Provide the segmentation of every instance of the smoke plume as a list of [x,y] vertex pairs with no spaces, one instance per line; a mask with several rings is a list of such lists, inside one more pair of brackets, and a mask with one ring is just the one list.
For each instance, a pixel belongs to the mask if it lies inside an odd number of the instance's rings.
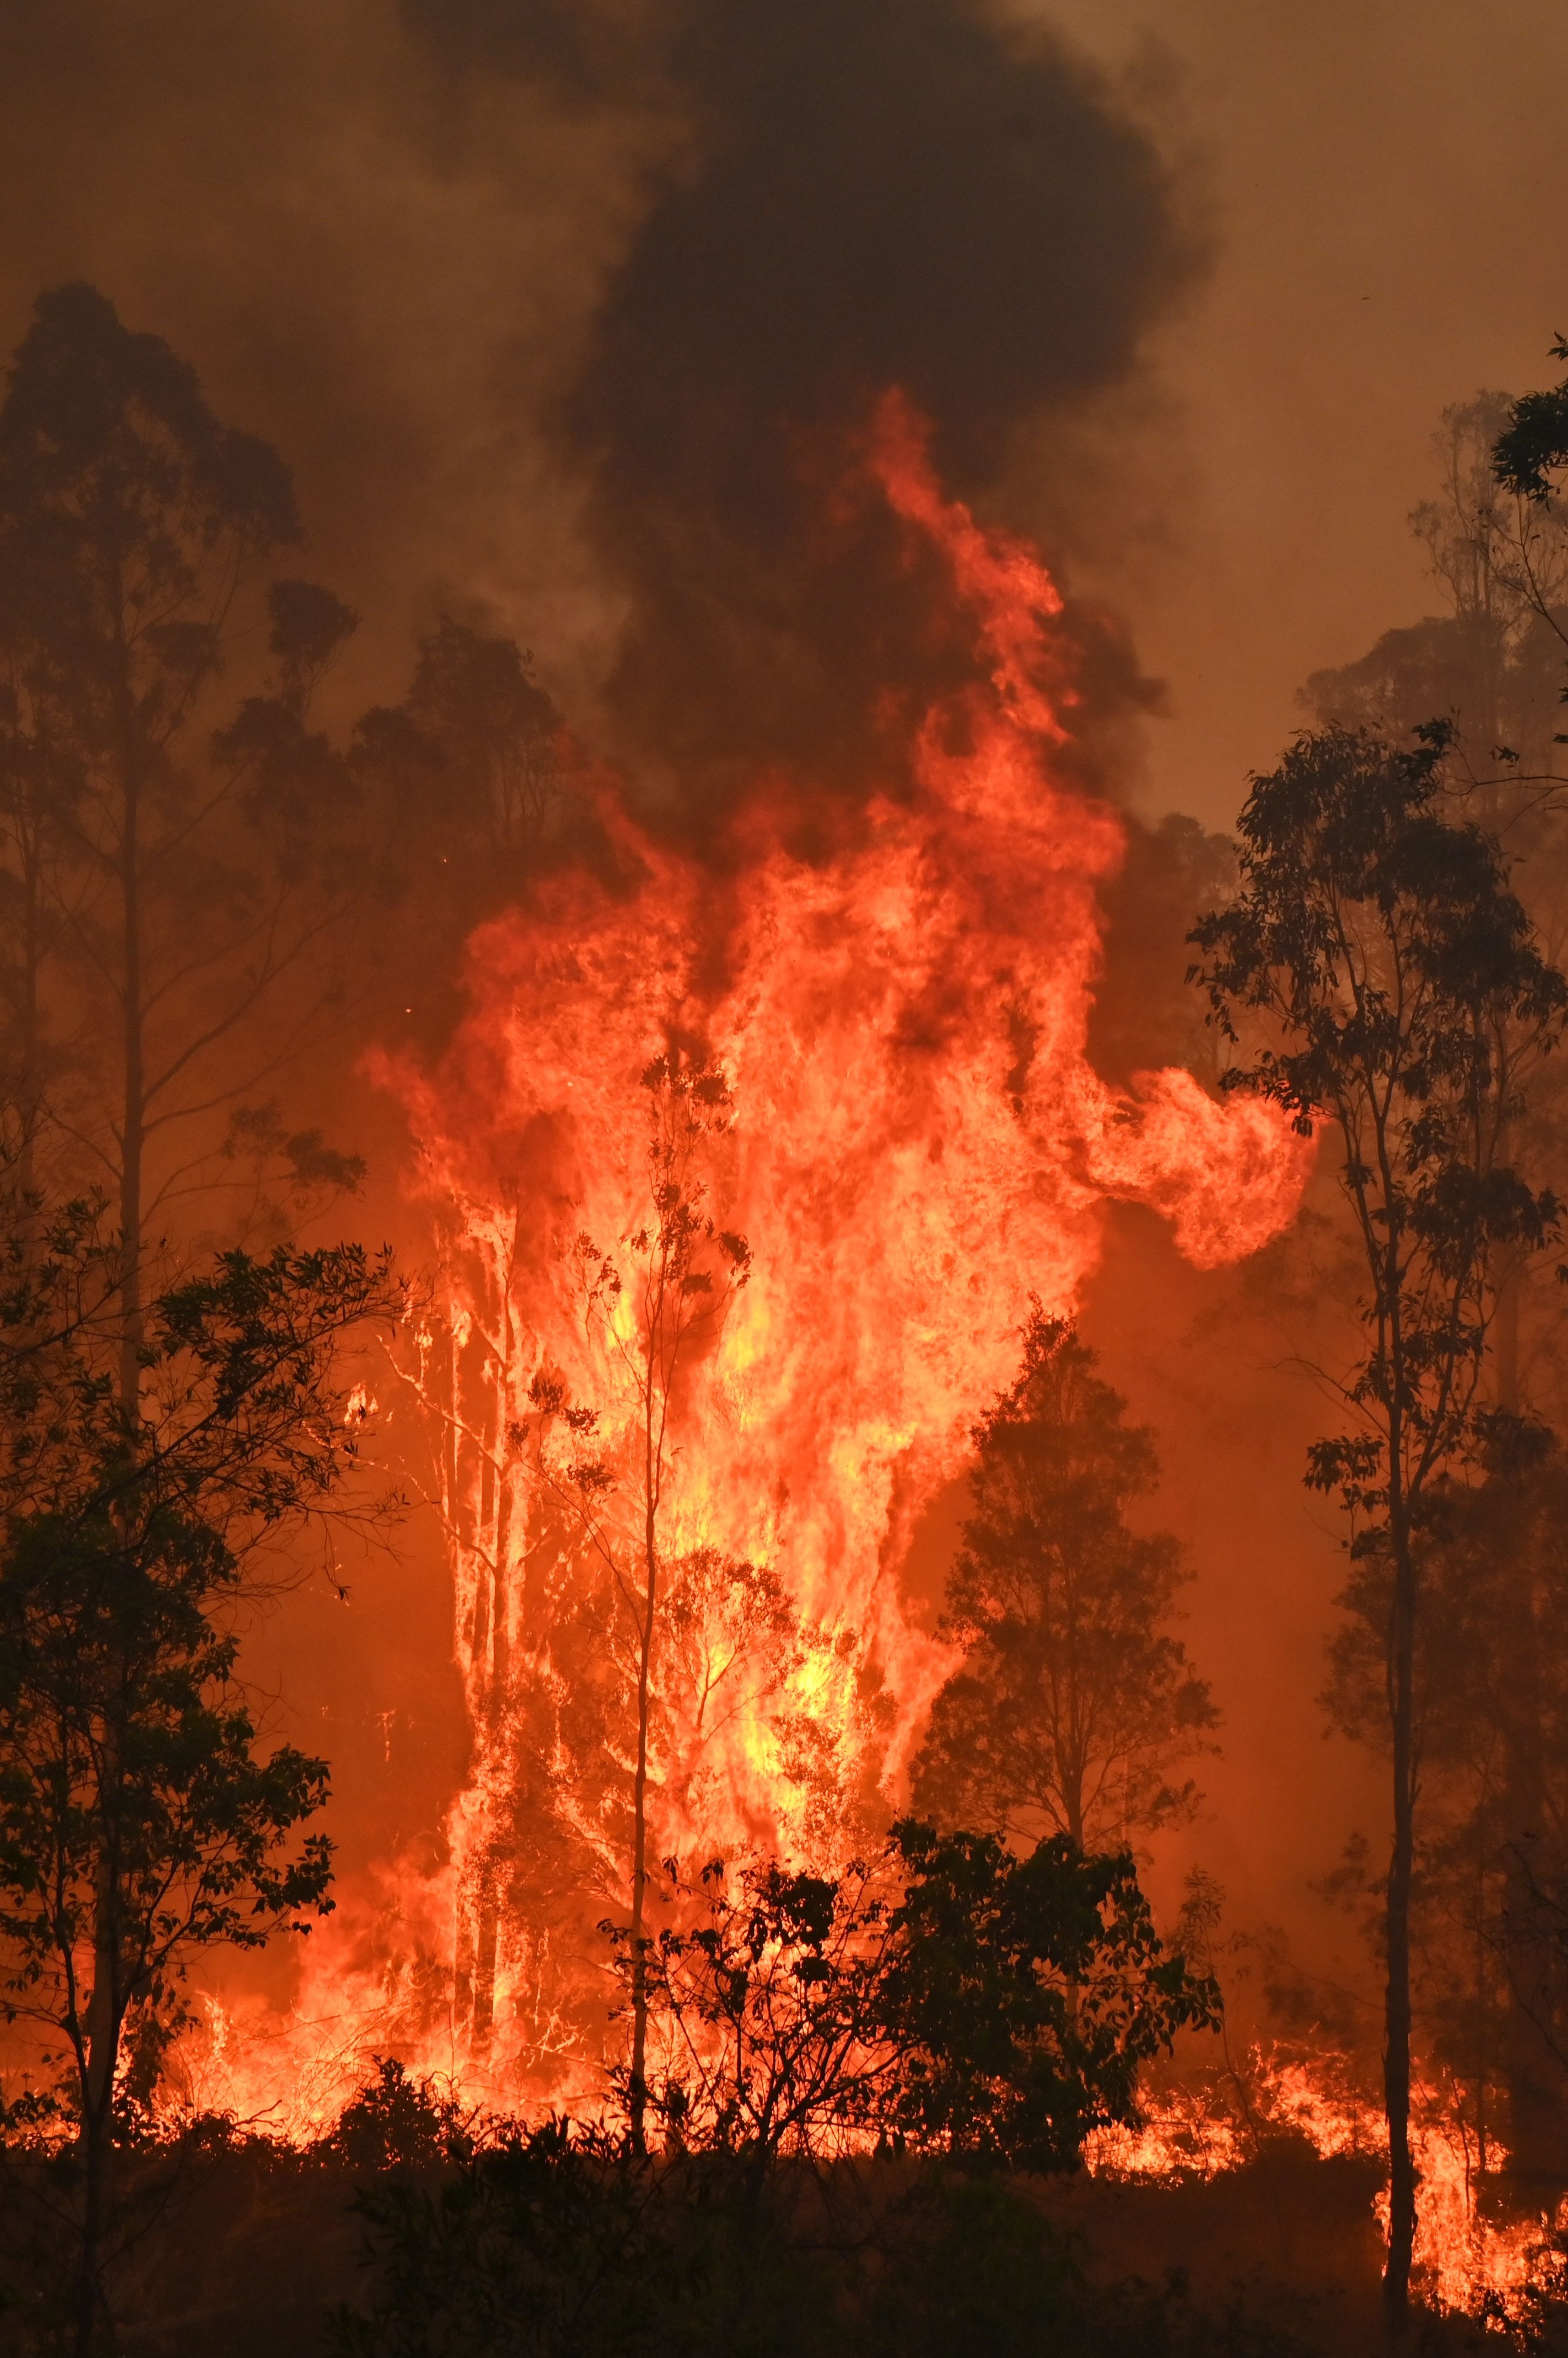
[[[343,709],[402,691],[412,627],[463,601],[535,648],[545,684],[644,782],[698,816],[767,769],[839,789],[896,783],[901,723],[968,662],[933,626],[925,583],[877,508],[823,510],[875,394],[898,384],[933,421],[943,478],[993,521],[998,484],[1022,427],[1080,417],[1136,368],[1142,338],[1189,279],[1196,259],[1172,175],[1108,81],[1044,29],[1011,30],[969,0],[688,0],[666,9],[638,0],[353,0],[325,13],[286,0],[241,0],[221,13],[157,0],[16,10],[0,113],[0,190],[11,229],[0,277],[0,324],[14,341],[40,286],[84,276],[192,360],[220,413],[274,439],[297,471],[314,568],[365,615],[338,688]],[[1097,713],[1141,693],[1127,651],[1100,631],[1089,654]]]
[[[824,495],[877,394],[898,385],[934,423],[936,464],[960,495],[984,503],[1021,425],[1119,383],[1194,262],[1159,155],[1096,76],[1044,30],[1011,35],[964,0],[694,1],[655,55],[648,38],[622,45],[683,126],[629,248],[609,276],[575,378],[553,421],[570,464],[588,472],[589,533],[630,608],[609,686],[622,743],[681,779],[683,798],[701,810],[763,769],[834,786],[886,784],[908,737],[906,699],[929,697],[967,657],[932,628],[928,587],[882,514],[824,506]],[[470,69],[550,71],[580,92],[604,70],[607,43],[541,7],[435,8],[415,0],[410,17]]]

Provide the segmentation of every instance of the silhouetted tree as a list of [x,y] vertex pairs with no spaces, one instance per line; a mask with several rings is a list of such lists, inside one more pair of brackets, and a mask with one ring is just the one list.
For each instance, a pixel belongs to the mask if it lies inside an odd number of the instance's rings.
[[[1094,2127],[1135,2120],[1138,2071],[1184,2028],[1215,2026],[1218,1990],[1161,1946],[1128,1854],[1089,1855],[1064,1835],[1045,1840],[1021,1860],[995,1834],[948,1833],[906,1820],[894,1826],[881,1858],[833,1877],[768,1866],[746,1872],[733,1895],[720,1862],[703,1871],[704,1923],[661,1935],[646,1963],[648,2003],[665,2041],[665,2069],[645,2095],[676,2142],[748,2155],[760,2169],[786,2154],[826,2157],[870,2140],[922,2152],[979,2155],[1033,2172],[1072,2169]],[[621,1936],[629,1985],[636,1957]]]
[[965,1660],[938,1695],[914,1776],[915,1804],[948,1823],[983,1824],[1026,1842],[1060,1833],[1087,1849],[1191,1813],[1195,1787],[1169,1781],[1174,1765],[1198,1748],[1217,1714],[1169,1625],[1184,1573],[1173,1538],[1134,1533],[1126,1521],[1128,1507],[1154,1487],[1158,1472],[1150,1432],[1126,1424],[1124,1401],[1094,1373],[1095,1358],[1067,1321],[1046,1317],[1035,1303],[1024,1330],[1021,1374],[975,1426],[970,1516],[949,1582],[944,1631],[965,1648]]
[[1385,1909],[1387,1966],[1385,2094],[1390,2155],[1391,2207],[1385,2288],[1390,2331],[1405,2331],[1416,2188],[1409,2136],[1411,2066],[1411,1916],[1418,1774],[1416,1660],[1422,1611],[1422,1535],[1436,1491],[1464,1474],[1496,1412],[1485,1399],[1484,1370],[1498,1254],[1537,1249],[1556,1230],[1558,1203],[1511,1167],[1506,1151],[1520,1061],[1560,1039],[1568,1008],[1568,984],[1542,957],[1493,838],[1443,807],[1444,731],[1434,728],[1414,752],[1393,750],[1369,734],[1334,730],[1300,738],[1277,771],[1256,779],[1239,823],[1241,892],[1230,907],[1202,919],[1192,936],[1203,960],[1194,970],[1227,1039],[1242,1013],[1271,1022],[1276,1041],[1224,1078],[1281,1105],[1304,1134],[1326,1118],[1339,1130],[1340,1181],[1365,1261],[1364,1351],[1333,1383],[1346,1412],[1344,1431],[1313,1444],[1307,1480],[1338,1498],[1352,1519],[1350,1610],[1373,1617],[1381,1639],[1392,1777],[1392,1836]]
[[399,911],[396,927],[377,924],[376,955],[406,1012],[428,1031],[438,1031],[463,941],[476,922],[521,899],[552,860],[597,847],[593,821],[573,773],[573,752],[561,712],[534,675],[532,656],[513,640],[443,614],[436,629],[418,639],[413,681],[401,704],[373,708],[356,724],[349,754],[351,770],[372,816],[379,906]]
[[1309,680],[1303,698],[1324,723],[1369,727],[1395,738],[1423,722],[1443,719],[1453,724],[1465,772],[1480,798],[1479,814],[1487,824],[1540,822],[1542,782],[1552,767],[1559,649],[1554,616],[1568,588],[1568,535],[1560,505],[1548,504],[1534,514],[1499,485],[1494,454],[1511,411],[1506,394],[1484,390],[1445,409],[1433,442],[1436,492],[1411,513],[1411,527],[1425,547],[1444,611],[1386,633],[1362,659],[1340,669],[1317,673]]
[[355,1454],[355,1427],[333,1385],[333,1363],[344,1333],[365,1318],[397,1310],[386,1262],[351,1248],[255,1260],[237,1252],[149,1304],[138,1350],[135,1417],[121,1407],[122,1259],[99,1242],[89,1209],[49,1218],[28,1212],[10,1266],[0,1332],[0,1965],[7,2017],[33,2024],[63,2077],[83,2168],[76,2350],[95,2346],[107,2197],[124,2030],[131,2017],[168,2027],[189,1951],[219,1942],[253,1948],[329,1904],[330,1844],[295,1833],[326,1798],[327,1765],[286,1745],[258,1758],[254,1726],[234,1673],[240,1637],[233,1612],[248,1568],[328,1508]]
[[[1568,1466],[1550,1434],[1524,1421],[1506,1420],[1484,1437],[1466,1478],[1442,1483],[1430,1494],[1418,1537],[1422,1604],[1414,1651],[1413,1751],[1422,1800],[1415,1834],[1412,1938],[1417,2016],[1456,2088],[1468,2092],[1481,2169],[1495,2168],[1504,2144],[1515,2172],[1554,2174],[1563,2164],[1563,2068],[1568,2062],[1568,1989],[1541,1903],[1543,1893],[1564,1887],[1568,1846]],[[1376,1563],[1358,1567],[1346,1599],[1350,1609],[1333,1646],[1329,1708],[1343,1732],[1387,1750],[1385,1585]]]
[[[297,580],[274,583],[269,599],[274,678],[209,743],[196,728],[236,626],[273,554],[301,537],[290,480],[275,450],[216,418],[189,366],[158,337],[127,330],[104,296],[80,283],[41,296],[0,406],[0,834],[22,941],[14,976],[18,1100],[30,1143],[47,1109],[112,1189],[123,1252],[122,1404],[129,1411],[136,1384],[150,1224],[193,1185],[217,1181],[223,1109],[240,1108],[297,1044],[301,1008],[282,1006],[353,881],[352,865],[328,850],[353,792],[346,768],[305,719],[311,689],[357,619],[329,592]],[[242,1143],[298,1174],[295,1143],[317,1176],[351,1184],[358,1166],[330,1158],[317,1137],[272,1135],[254,1119]]]
[[[1568,379],[1552,388],[1529,394],[1511,404],[1492,448],[1493,467],[1498,482],[1522,504],[1518,531],[1523,582],[1539,614],[1566,647],[1568,644],[1568,620],[1562,611],[1563,504],[1556,480],[1568,466]],[[1568,360],[1568,339],[1557,337],[1552,348],[1553,357]]]

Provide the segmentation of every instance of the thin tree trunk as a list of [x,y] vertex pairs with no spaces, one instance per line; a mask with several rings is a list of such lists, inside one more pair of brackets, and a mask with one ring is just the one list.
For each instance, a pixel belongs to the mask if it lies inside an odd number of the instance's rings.
[[143,995],[144,990],[140,857],[140,794],[137,762],[129,719],[125,720],[119,860],[122,920],[123,1032],[123,1093],[120,1206],[122,1262],[120,1399],[127,1433],[134,1433],[139,1415],[141,1353],[145,1332],[143,1207],[143,1174],[146,1120]]
[[107,2120],[90,2106],[85,2125],[82,2226],[77,2278],[74,2358],[92,2358],[101,2304],[100,2270],[102,2255],[107,2159]]
[[41,887],[35,830],[23,822],[24,940],[21,1022],[21,1132],[18,1159],[18,1180],[24,1201],[31,1196],[37,1185],[36,1141],[41,1115],[41,1024],[39,981],[42,956],[39,903]]
[[645,2150],[647,1994],[645,1915],[648,1767],[651,1671],[657,1583],[656,1514],[650,1433],[645,1502],[643,1609],[640,1637],[637,1747],[633,1797],[633,1848],[632,1922],[633,2046],[629,2086],[629,2106],[633,2141],[638,2151]]
[[[145,1325],[142,1195],[146,1127],[139,773],[129,710],[122,715],[121,825],[118,864],[121,903],[123,1098],[121,1132],[119,1404],[125,1446],[137,1449]],[[96,1879],[93,1929],[93,1984],[87,2009],[88,2050],[86,2089],[89,2182],[102,2209],[103,2180],[103,2152],[94,2171],[93,2144],[110,2139],[123,2007],[114,1859],[109,1855],[116,1812],[100,1809],[100,1864]],[[113,1725],[103,1729],[102,1799],[112,1802],[120,1753]],[[101,2214],[92,2232],[101,2234]]]
[[[1506,1575],[1513,1590],[1508,1625],[1514,1645],[1503,1790],[1505,1921],[1514,1926],[1528,1923],[1532,1905],[1529,1847],[1542,1833],[1545,1750],[1532,1544],[1528,1538],[1512,1551]],[[1503,2068],[1507,2089],[1507,2134],[1513,2171],[1525,2176],[1550,2175],[1562,2162],[1563,2140],[1557,2089],[1551,2085],[1538,2023],[1550,1997],[1535,1955],[1514,1960],[1504,1994]],[[1498,1399],[1501,1409],[1517,1415],[1522,1407],[1519,1344],[1524,1266],[1516,1257],[1507,1263],[1498,1291],[1495,1314]]]
[[[1413,1875],[1414,1660],[1415,1585],[1413,1557],[1402,1503],[1396,1498],[1390,1521],[1394,1558],[1394,1618],[1390,1694],[1393,1765],[1393,1838],[1387,1895],[1386,1940],[1387,1950],[1385,2105],[1389,2144],[1390,2211],[1384,2294],[1385,2320],[1390,2346],[1402,2349],[1408,2333],[1410,2283],[1416,2221],[1416,2176],[1410,2137],[1411,2061],[1411,1902]],[[1390,1456],[1397,1464],[1398,1425]]]

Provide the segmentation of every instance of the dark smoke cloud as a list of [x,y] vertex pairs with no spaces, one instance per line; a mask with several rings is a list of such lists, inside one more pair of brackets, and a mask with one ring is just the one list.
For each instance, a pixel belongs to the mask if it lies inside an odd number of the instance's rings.
[[[1081,420],[1136,370],[1142,338],[1191,276],[1195,249],[1161,153],[1108,82],[1044,30],[1009,33],[965,0],[349,0],[324,11],[308,0],[11,0],[0,111],[0,340],[16,341],[39,287],[83,276],[192,360],[221,414],[275,440],[297,473],[313,568],[363,612],[365,625],[331,687],[341,718],[404,690],[413,634],[447,604],[518,635],[589,741],[608,743],[640,785],[697,820],[771,766],[854,799],[890,776],[910,708],[964,671],[966,649],[931,632],[929,590],[871,503],[826,529],[823,506],[872,393],[898,382],[934,416],[939,461],[960,491],[1026,526],[1079,466]],[[1127,644],[1086,625],[1087,710],[1099,725],[1143,695]]]
[[[628,250],[610,276],[574,382],[553,419],[568,462],[589,472],[589,529],[632,607],[608,688],[622,753],[645,772],[664,767],[687,809],[701,812],[766,769],[830,785],[884,784],[903,715],[896,692],[928,693],[961,657],[931,639],[925,583],[906,570],[894,533],[867,514],[824,532],[824,496],[877,392],[899,384],[935,422],[936,460],[950,483],[981,503],[1000,477],[1018,428],[1120,383],[1135,364],[1142,337],[1189,277],[1196,259],[1159,153],[1097,75],[1040,29],[1024,38],[957,0],[689,0],[661,41],[643,16],[520,0],[406,0],[405,20],[450,72],[543,76],[576,101],[634,83],[687,127]],[[1098,685],[1125,698],[1137,675],[1099,647]]]

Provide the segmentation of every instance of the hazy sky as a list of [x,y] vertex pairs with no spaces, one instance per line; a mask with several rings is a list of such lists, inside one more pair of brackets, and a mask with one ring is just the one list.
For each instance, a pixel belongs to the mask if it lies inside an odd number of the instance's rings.
[[1152,36],[1168,55],[1176,86],[1164,103],[1198,153],[1215,209],[1217,264],[1178,329],[1161,339],[1160,384],[1172,401],[1167,546],[1119,547],[1110,581],[1133,615],[1145,663],[1170,681],[1174,719],[1152,732],[1152,798],[1225,820],[1234,810],[1245,771],[1271,761],[1306,674],[1360,654],[1383,629],[1432,609],[1422,557],[1404,521],[1430,487],[1428,438],[1444,407],[1485,385],[1516,392],[1556,379],[1549,341],[1568,321],[1568,9],[1552,0],[1058,0],[1052,16],[1107,56],[1127,58]]
[[[276,438],[297,468],[317,568],[365,607],[367,629],[341,687],[345,706],[402,678],[410,627],[439,597],[477,592],[531,644],[567,701],[588,702],[620,613],[583,542],[579,490],[549,462],[537,426],[566,384],[597,293],[640,214],[643,168],[671,135],[638,89],[544,93],[502,72],[456,72],[440,47],[454,24],[500,25],[513,0],[4,0],[0,124],[0,334],[13,341],[39,284],[82,274],[194,359],[222,408]],[[1420,557],[1403,520],[1427,488],[1427,438],[1443,406],[1487,384],[1514,390],[1550,379],[1549,336],[1568,321],[1567,12],[1557,0],[1053,0],[1045,15],[1133,81],[1184,170],[1182,200],[1213,237],[1215,262],[1098,442],[1041,458],[1076,574],[1130,611],[1146,666],[1167,679],[1174,718],[1151,728],[1146,798],[1227,819],[1250,764],[1269,762],[1292,721],[1295,687],[1427,603]]]

